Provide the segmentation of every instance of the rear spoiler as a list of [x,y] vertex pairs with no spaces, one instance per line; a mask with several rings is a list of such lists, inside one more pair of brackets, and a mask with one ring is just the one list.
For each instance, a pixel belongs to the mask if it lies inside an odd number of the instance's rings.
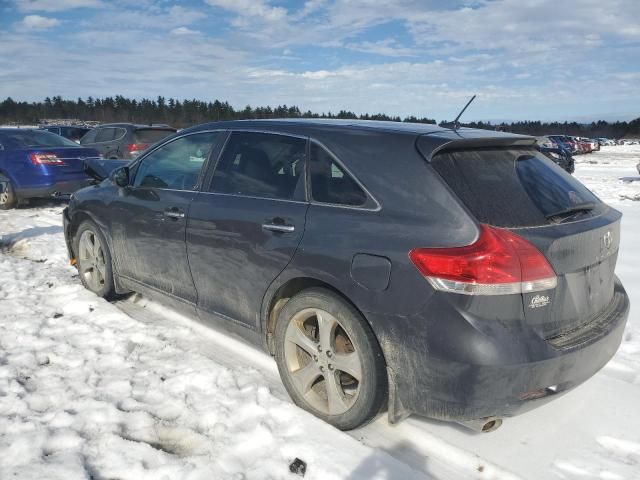
[[99,182],[109,177],[112,171],[118,168],[128,165],[131,160],[124,160],[102,159],[92,158],[94,159],[86,159],[83,164],[83,169],[88,176]]
[[500,134],[498,136],[482,135],[466,137],[449,135],[438,135],[426,134],[418,137],[416,141],[416,146],[419,152],[424,156],[427,161],[431,161],[436,154],[444,150],[451,150],[481,148],[494,147],[531,147],[536,145],[536,141],[535,137],[524,136],[520,135]]

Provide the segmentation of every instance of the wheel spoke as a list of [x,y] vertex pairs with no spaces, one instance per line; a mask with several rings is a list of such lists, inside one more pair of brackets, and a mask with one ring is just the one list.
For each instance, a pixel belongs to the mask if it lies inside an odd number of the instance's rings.
[[313,362],[309,362],[306,366],[301,368],[296,371],[291,373],[291,377],[295,384],[298,391],[304,395],[311,390],[312,385],[321,374],[317,364]]
[[331,360],[335,369],[348,374],[357,380],[361,381],[362,374],[360,361],[357,352],[346,353],[348,354],[335,353]]
[[324,311],[316,311],[316,316],[318,324],[320,345],[321,345],[323,350],[329,349],[334,350],[334,343],[333,339],[335,330],[337,323],[336,319],[331,315]]
[[89,236],[85,234],[85,235],[82,236],[81,241],[81,258],[86,260],[90,258],[91,257],[92,247],[89,240]]
[[335,373],[332,372],[324,376],[325,380],[325,386],[327,394],[329,415],[337,415],[346,411],[349,407],[346,402],[340,385],[336,377]]
[[94,257],[97,261],[98,257],[99,259],[101,247],[100,243],[98,239],[95,235],[92,236],[93,244],[92,253]]
[[95,275],[97,272],[96,279],[97,283],[100,284],[104,283],[105,275],[105,267],[104,263],[98,262],[95,267],[94,272]]
[[309,337],[303,332],[301,328],[296,322],[292,322],[287,329],[286,334],[286,340],[291,342],[298,346],[308,353],[308,354],[313,356],[317,351],[317,344]]

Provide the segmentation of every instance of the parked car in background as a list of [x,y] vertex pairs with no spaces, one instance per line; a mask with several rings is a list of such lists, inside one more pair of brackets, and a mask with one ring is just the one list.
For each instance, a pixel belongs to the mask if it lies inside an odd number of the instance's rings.
[[59,125],[43,125],[38,128],[57,134],[77,143],[79,143],[80,139],[89,131],[91,130],[90,128],[81,126]]
[[591,153],[600,149],[600,147],[599,143],[595,140],[589,138],[583,137],[575,137],[584,147],[585,154],[586,153]]
[[102,154],[105,159],[134,159],[151,146],[166,137],[175,133],[176,129],[166,125],[141,125],[126,123],[114,123],[101,125],[91,130],[82,137],[80,144],[84,146],[95,148]]
[[58,194],[69,194],[89,184],[92,180],[84,173],[84,160],[100,157],[99,152],[92,148],[84,148],[68,139],[45,130],[33,129],[13,129],[5,128],[0,130],[0,209],[5,210],[12,208],[20,201],[38,197],[47,197]]
[[562,146],[552,141],[547,137],[537,137],[536,141],[539,150],[555,163],[557,164],[566,171],[571,174],[575,171],[575,162],[570,152]]
[[536,138],[536,142],[540,147],[549,148],[558,148],[559,146],[559,142],[554,141],[553,139],[548,136],[539,136],[537,137]]
[[574,140],[567,136],[563,135],[548,135],[548,138],[557,144],[561,146],[567,150],[573,155],[574,154],[580,153],[578,145]]
[[216,122],[187,129],[155,146],[127,166],[114,170],[107,181],[75,193],[63,215],[65,239],[83,285],[101,297],[136,290],[208,321],[224,325],[273,354],[286,389],[296,404],[341,429],[353,429],[371,420],[388,404],[388,420],[396,423],[411,413],[461,423],[482,432],[498,428],[503,418],[544,404],[586,380],[607,363],[620,345],[629,309],[629,299],[614,272],[620,240],[620,213],[599,200],[587,188],[535,150],[535,138],[483,130],[442,128],[434,125],[370,121],[292,120]]

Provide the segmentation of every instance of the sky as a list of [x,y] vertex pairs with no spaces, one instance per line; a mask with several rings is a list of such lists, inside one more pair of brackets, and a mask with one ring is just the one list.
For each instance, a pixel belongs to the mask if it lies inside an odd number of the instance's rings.
[[217,99],[229,101],[234,107],[292,104],[317,112],[346,110],[452,120],[473,93],[479,95],[462,120],[624,120],[640,116],[640,0],[479,0],[475,1],[389,0],[0,0],[0,99],[35,101],[54,94],[68,98],[122,95],[135,98]]

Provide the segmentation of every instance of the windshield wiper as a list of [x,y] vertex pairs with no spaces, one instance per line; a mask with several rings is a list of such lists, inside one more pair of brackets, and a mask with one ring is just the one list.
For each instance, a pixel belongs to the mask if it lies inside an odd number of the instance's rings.
[[572,216],[578,213],[588,212],[592,210],[596,207],[596,204],[591,202],[586,202],[577,204],[567,208],[545,215],[546,219],[550,219],[558,217],[563,217],[567,218]]

